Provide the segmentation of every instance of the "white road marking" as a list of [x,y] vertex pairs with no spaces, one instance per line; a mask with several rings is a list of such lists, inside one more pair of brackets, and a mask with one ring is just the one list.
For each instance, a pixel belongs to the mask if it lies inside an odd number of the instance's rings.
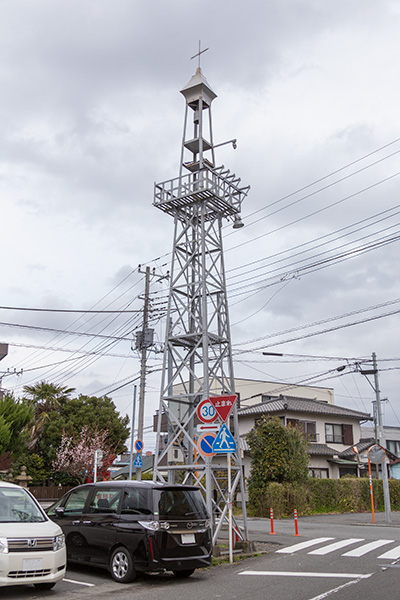
[[358,557],[363,556],[369,552],[389,543],[392,543],[396,540],[388,540],[380,539],[382,540],[377,540],[363,545],[355,549],[343,554],[342,556],[349,557]]
[[271,576],[294,577],[326,578],[336,578],[359,579],[364,579],[369,577],[373,574],[362,574],[340,573],[331,573],[309,572],[297,572],[275,571],[254,571],[250,570],[248,571],[244,571],[239,573],[239,575]]
[[314,539],[299,543],[276,551],[278,553],[292,553],[327,541],[333,540],[335,538],[329,537],[322,537],[320,538],[314,538]]
[[360,579],[357,579],[350,581],[336,588],[327,591],[309,600],[323,600],[332,594],[336,593],[341,590],[352,585],[359,583]]
[[95,584],[83,582],[78,581],[64,578],[62,581],[69,583],[85,586],[90,587],[95,587]]
[[379,556],[378,555],[378,559],[396,559],[400,558],[400,546],[396,546],[396,547]]
[[318,549],[308,552],[308,554],[313,555],[325,555],[347,546],[355,543],[364,541],[364,538],[351,538],[343,540],[328,545]]

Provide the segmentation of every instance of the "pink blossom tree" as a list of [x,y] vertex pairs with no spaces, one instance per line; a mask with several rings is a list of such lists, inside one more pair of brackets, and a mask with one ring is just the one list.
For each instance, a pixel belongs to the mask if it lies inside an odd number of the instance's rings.
[[95,451],[99,449],[103,451],[102,467],[101,474],[103,476],[108,467],[113,462],[115,455],[107,442],[108,432],[107,430],[100,431],[91,429],[85,425],[78,436],[73,436],[63,433],[60,446],[52,466],[57,471],[65,473],[77,479],[78,483],[84,483],[87,477],[93,477],[94,471],[94,459]]

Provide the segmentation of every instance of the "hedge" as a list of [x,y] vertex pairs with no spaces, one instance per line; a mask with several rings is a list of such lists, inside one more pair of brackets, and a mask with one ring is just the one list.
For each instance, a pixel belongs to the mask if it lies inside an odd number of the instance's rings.
[[[346,477],[339,479],[310,479],[306,484],[286,483],[271,483],[261,489],[249,491],[248,513],[252,516],[268,518],[272,507],[276,518],[288,517],[293,515],[293,510],[297,509],[298,515],[307,515],[321,513],[371,512],[370,489],[369,480],[365,478],[354,478]],[[379,511],[384,511],[384,501],[382,480],[373,480],[374,510]],[[400,480],[389,480],[389,487],[392,510],[400,510]]]

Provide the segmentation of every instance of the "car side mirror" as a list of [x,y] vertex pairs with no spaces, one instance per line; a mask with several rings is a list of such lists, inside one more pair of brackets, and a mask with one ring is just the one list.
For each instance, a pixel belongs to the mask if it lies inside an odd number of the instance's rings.
[[60,517],[64,516],[64,507],[56,507],[55,510],[56,515]]

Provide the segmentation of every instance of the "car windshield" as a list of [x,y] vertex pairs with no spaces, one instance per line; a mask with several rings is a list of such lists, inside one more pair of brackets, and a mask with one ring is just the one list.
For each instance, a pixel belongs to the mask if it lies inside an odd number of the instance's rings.
[[37,504],[26,490],[21,488],[1,487],[0,490],[0,523],[15,522],[41,522],[46,521],[46,518]]
[[202,496],[200,490],[188,489],[171,489],[173,488],[155,492],[159,495],[158,506],[160,520],[169,519],[207,519],[208,517],[206,506]]

